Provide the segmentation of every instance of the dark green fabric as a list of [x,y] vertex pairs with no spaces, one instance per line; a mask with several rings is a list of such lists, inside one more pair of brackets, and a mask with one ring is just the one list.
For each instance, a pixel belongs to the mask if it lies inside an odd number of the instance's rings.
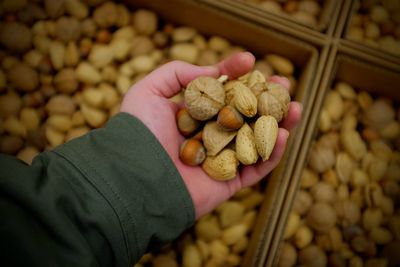
[[175,238],[194,222],[194,209],[192,201],[177,170],[168,155],[154,136],[139,120],[128,114],[120,113],[110,120],[106,127],[95,130],[84,136],[61,146],[52,151],[39,154],[31,167],[12,157],[0,155],[0,259],[2,263],[7,262],[12,266],[131,266],[149,249],[154,249]]

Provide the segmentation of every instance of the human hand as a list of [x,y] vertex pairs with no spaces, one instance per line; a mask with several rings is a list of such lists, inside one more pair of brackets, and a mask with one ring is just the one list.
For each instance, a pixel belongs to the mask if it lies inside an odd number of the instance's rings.
[[[281,122],[277,141],[270,159],[264,162],[260,161],[253,165],[240,168],[236,177],[228,181],[217,181],[211,178],[198,166],[188,166],[179,159],[179,149],[184,140],[176,125],[176,114],[179,109],[180,105],[170,101],[169,98],[175,95],[191,81],[199,76],[207,76],[218,77],[225,74],[231,78],[236,78],[248,72],[253,68],[255,60],[254,56],[247,52],[235,54],[214,66],[201,67],[178,61],[169,62],[155,70],[130,88],[123,100],[120,111],[131,114],[142,121],[156,137],[171,158],[182,177],[191,196],[195,207],[196,218],[205,215],[242,188],[255,184],[273,170],[278,164],[283,155],[290,130],[299,122],[301,115],[301,105],[296,102],[290,102],[288,115],[285,120]],[[271,76],[268,81],[280,83],[288,89],[290,85],[288,79],[276,76]]]

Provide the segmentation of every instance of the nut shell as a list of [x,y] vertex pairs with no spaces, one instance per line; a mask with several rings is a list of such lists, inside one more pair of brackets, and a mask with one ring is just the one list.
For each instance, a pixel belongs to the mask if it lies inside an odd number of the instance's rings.
[[234,91],[234,99],[233,99],[235,107],[239,110],[240,113],[247,117],[252,117],[256,115],[257,113],[257,99],[255,95],[253,93],[247,86],[240,82],[236,82],[233,89]]
[[236,176],[237,168],[239,163],[236,157],[235,151],[228,149],[223,149],[218,155],[214,156],[208,156],[204,162],[202,166],[203,170],[211,177],[217,180],[223,181],[232,179]]
[[200,122],[192,118],[186,108],[182,108],[184,109],[179,110],[177,114],[177,125],[179,130],[184,136],[188,136],[195,132],[199,127],[200,126]]
[[256,148],[255,139],[253,131],[250,126],[246,123],[240,128],[240,129],[237,134],[236,141],[236,149],[237,157],[240,162],[245,165],[250,165],[256,163],[258,158],[258,153]]
[[210,156],[214,156],[218,153],[227,145],[231,142],[236,135],[237,131],[226,131],[224,130],[220,127],[218,125],[215,121],[210,121],[204,127],[202,136],[205,148],[207,149],[207,155]]
[[209,77],[205,77],[203,76],[196,79],[189,83],[185,91],[184,98],[189,112],[192,117],[198,120],[202,121],[207,120],[211,118],[218,113],[221,108],[225,105],[225,91],[222,84],[216,79]]
[[254,131],[256,146],[257,150],[263,161],[268,160],[272,152],[276,142],[278,135],[279,130],[277,122],[275,118],[271,116],[265,116],[263,115],[257,119],[255,124]]
[[201,164],[205,159],[206,156],[205,149],[201,142],[197,140],[193,139],[189,139],[182,143],[182,144],[180,148],[180,158],[184,163],[189,165],[194,166]]
[[243,122],[244,124],[243,116],[237,111],[235,107],[231,106],[228,105],[221,109],[219,113],[218,114],[217,120],[217,124],[225,130],[236,130],[243,126]]

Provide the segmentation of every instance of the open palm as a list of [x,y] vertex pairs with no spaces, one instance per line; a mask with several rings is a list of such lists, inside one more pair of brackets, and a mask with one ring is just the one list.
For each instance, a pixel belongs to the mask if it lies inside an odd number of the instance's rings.
[[[301,113],[301,105],[295,102],[290,103],[288,117],[282,122],[275,148],[269,160],[265,162],[258,161],[255,165],[242,167],[234,179],[224,182],[213,180],[199,167],[187,166],[179,159],[179,149],[184,139],[177,129],[175,115],[181,105],[174,103],[168,99],[176,94],[192,80],[200,76],[208,76],[217,77],[225,73],[231,78],[235,78],[249,72],[254,66],[254,56],[246,52],[236,54],[214,66],[208,67],[201,67],[178,61],[168,63],[155,70],[135,85],[129,90],[122,103],[121,110],[135,116],[147,126],[160,142],[171,158],[182,177],[191,196],[196,210],[196,219],[212,210],[239,190],[243,188],[254,184],[267,175],[279,162],[284,152],[288,135],[288,131],[296,125],[300,119]],[[288,79],[275,76],[269,79],[280,83],[285,87],[289,86]]]

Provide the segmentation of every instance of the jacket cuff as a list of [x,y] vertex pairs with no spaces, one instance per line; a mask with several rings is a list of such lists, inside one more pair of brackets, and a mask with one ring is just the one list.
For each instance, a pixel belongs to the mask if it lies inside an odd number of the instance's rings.
[[110,120],[104,128],[95,130],[84,136],[76,139],[54,150],[59,155],[65,158],[79,170],[87,180],[89,185],[93,186],[105,201],[99,216],[107,215],[116,217],[120,223],[121,229],[116,229],[110,241],[115,253],[119,253],[116,248],[126,247],[126,251],[114,256],[125,258],[130,265],[139,260],[149,247],[156,248],[174,239],[184,230],[193,224],[195,218],[193,202],[176,167],[162,146],[146,126],[138,119],[126,113],[119,113]]

